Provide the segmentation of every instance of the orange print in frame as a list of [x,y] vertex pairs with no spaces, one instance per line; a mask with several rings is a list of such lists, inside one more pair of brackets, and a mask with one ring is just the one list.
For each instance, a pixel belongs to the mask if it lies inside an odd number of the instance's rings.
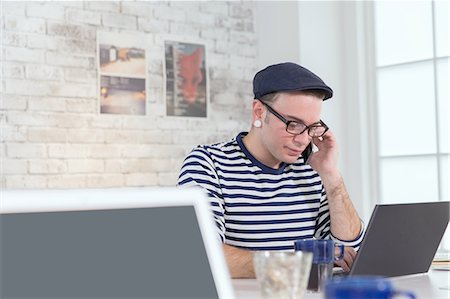
[[204,45],[176,42],[170,41],[166,41],[165,46],[166,91],[166,110],[168,116],[207,117],[207,89],[205,62],[205,49]]

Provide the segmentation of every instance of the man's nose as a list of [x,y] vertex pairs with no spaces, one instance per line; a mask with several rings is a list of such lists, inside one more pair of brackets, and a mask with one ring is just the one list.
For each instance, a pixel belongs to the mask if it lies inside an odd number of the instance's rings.
[[295,143],[304,144],[308,144],[312,141],[312,137],[310,137],[307,130],[301,134],[298,135],[294,135],[294,139],[293,137]]

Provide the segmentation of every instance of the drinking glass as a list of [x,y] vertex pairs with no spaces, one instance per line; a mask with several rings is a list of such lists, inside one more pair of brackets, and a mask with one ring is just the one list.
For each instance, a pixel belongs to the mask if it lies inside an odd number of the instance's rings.
[[[307,252],[313,253],[313,265],[308,285],[308,290],[315,291],[321,291],[323,285],[326,280],[332,277],[332,273],[334,262],[343,258],[344,252],[344,245],[336,243],[330,239],[301,239],[295,241],[294,246],[296,251]],[[335,254],[337,250],[339,254]]]
[[306,291],[307,283],[309,278],[313,255],[308,252],[260,251],[253,252],[253,259],[256,276],[259,284],[262,297],[266,299],[273,298],[280,298],[301,299]]

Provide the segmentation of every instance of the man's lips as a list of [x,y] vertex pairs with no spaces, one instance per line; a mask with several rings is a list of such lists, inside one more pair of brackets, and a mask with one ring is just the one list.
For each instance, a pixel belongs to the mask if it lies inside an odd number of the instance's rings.
[[289,148],[290,147],[286,147],[287,150],[289,155],[296,156],[300,156],[302,152],[301,150]]

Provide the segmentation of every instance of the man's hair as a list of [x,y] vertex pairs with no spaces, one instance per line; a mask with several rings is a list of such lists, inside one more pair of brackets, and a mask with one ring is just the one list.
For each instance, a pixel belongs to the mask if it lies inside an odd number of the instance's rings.
[[[288,92],[273,92],[275,93],[270,93],[263,96],[258,100],[260,100],[265,103],[269,104],[273,104],[277,99],[281,93],[290,93]],[[307,90],[303,91],[297,91],[294,93],[298,93],[306,95],[311,95],[316,97],[320,99],[324,99],[326,95],[324,94],[326,93],[321,90]]]
[[[285,92],[276,92],[267,94],[261,97],[260,98],[259,100],[267,104],[272,104],[276,102],[279,96],[283,93],[297,93],[307,95],[311,95],[316,97],[320,99],[320,100],[324,99],[326,95],[324,91],[320,90],[305,90],[305,91]],[[268,114],[267,114],[265,119],[264,120],[267,124],[268,120]]]

